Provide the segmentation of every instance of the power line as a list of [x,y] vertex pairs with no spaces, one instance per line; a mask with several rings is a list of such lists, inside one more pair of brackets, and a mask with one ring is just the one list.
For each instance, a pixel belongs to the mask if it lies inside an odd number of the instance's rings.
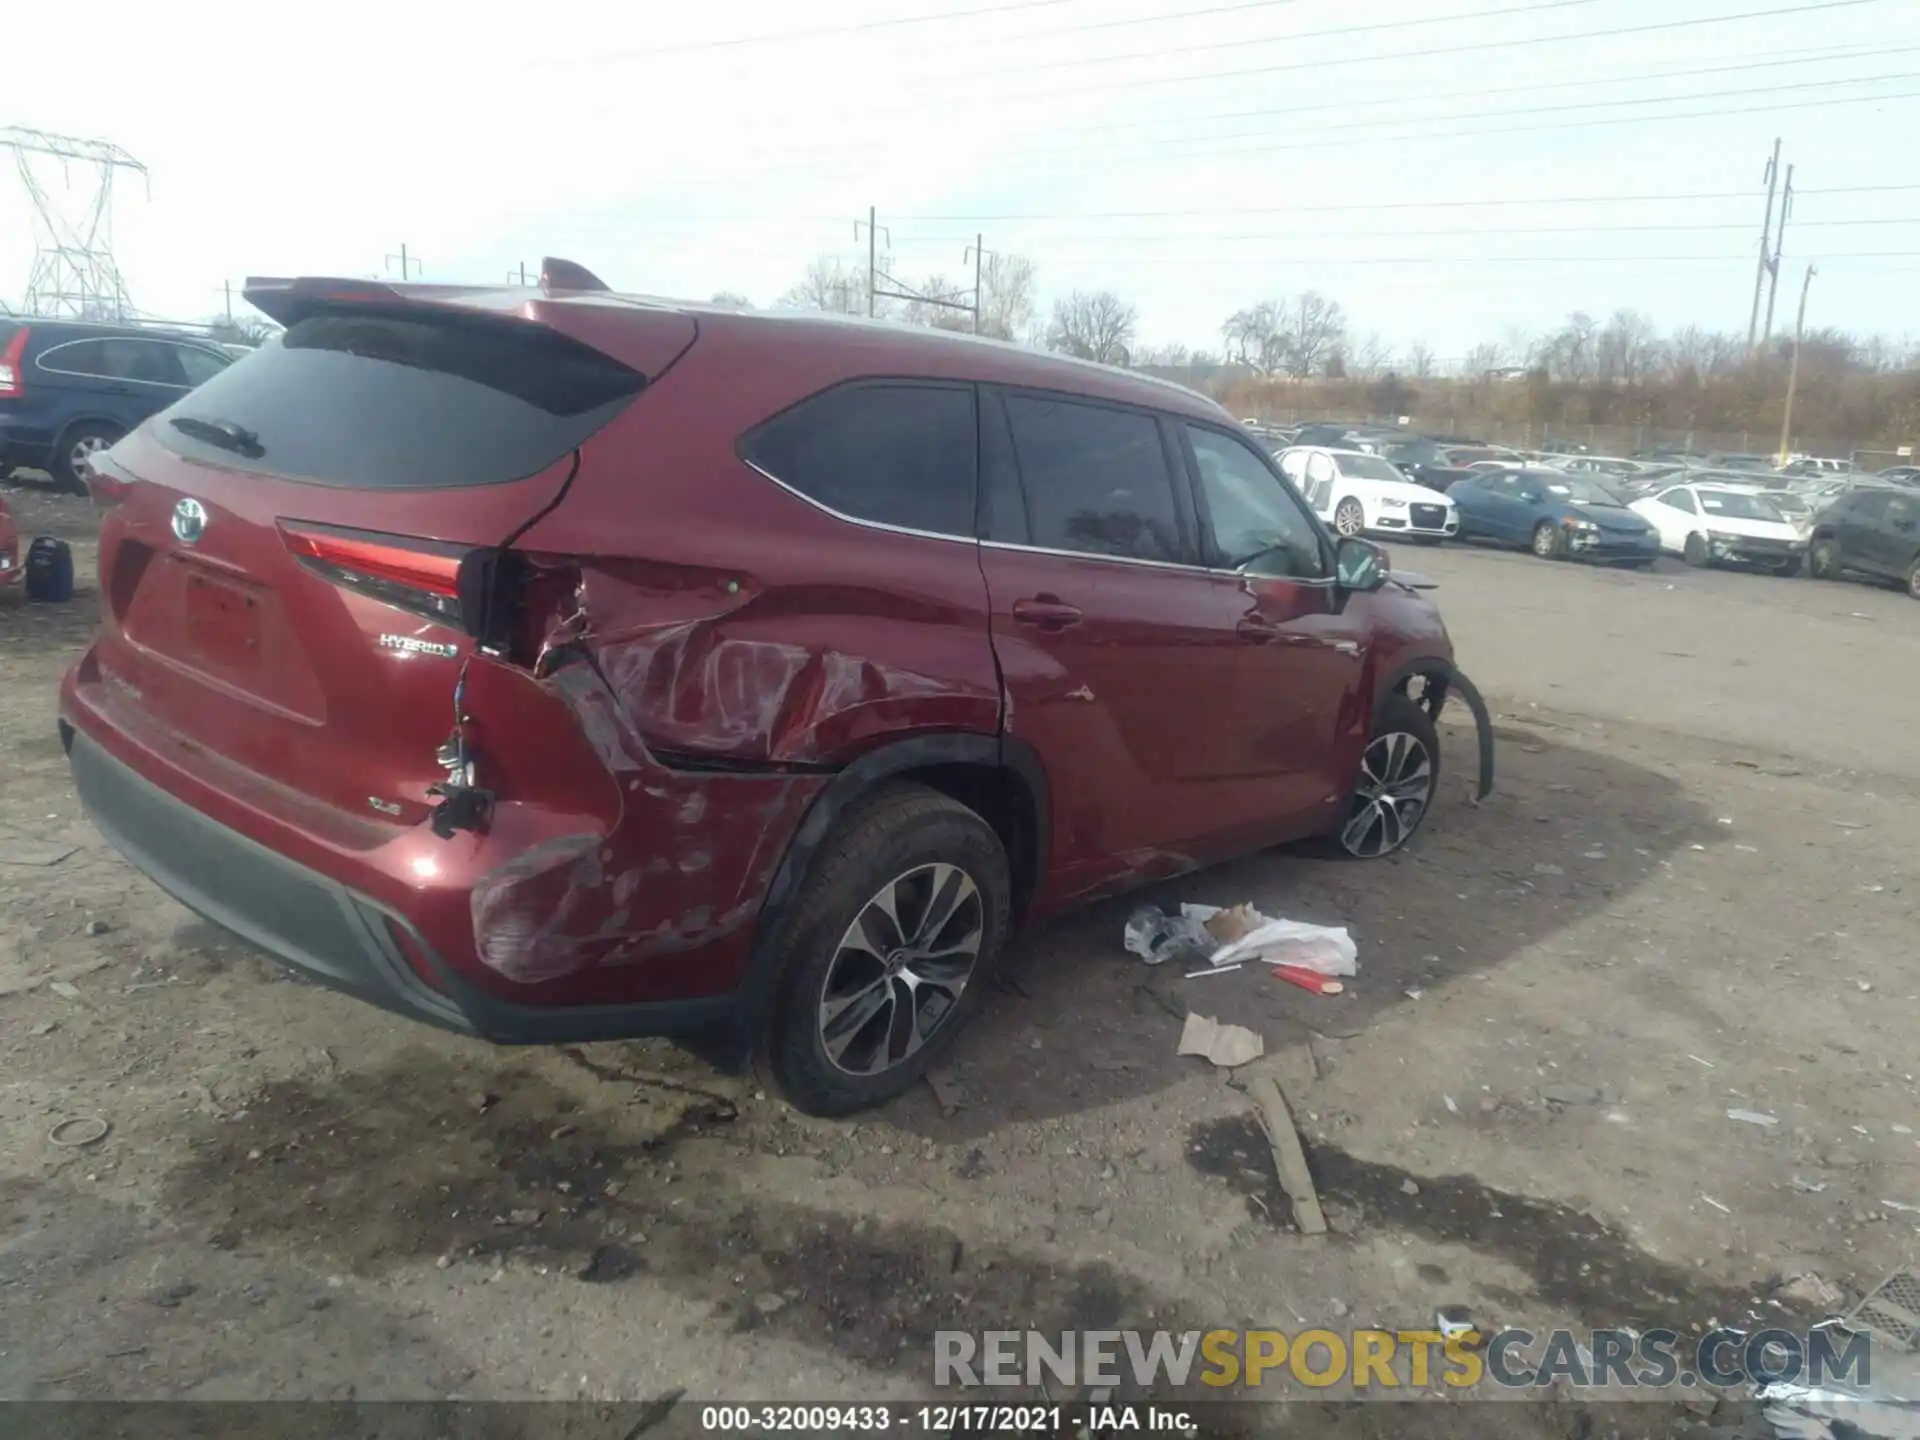
[[[973,79],[1019,73],[1033,73],[1180,55],[1244,49],[1257,46],[1402,30],[1429,25],[1455,23],[1558,10],[1599,3],[1599,0],[1532,0],[1528,3],[1487,10],[1459,12],[1234,40],[1157,48],[1151,50],[995,67],[988,70],[944,73],[933,77],[941,80]],[[1873,3],[1873,0],[1844,0],[1844,3]]]
[[[1753,59],[1738,57],[1742,63],[1717,64],[1668,70],[1637,69],[1631,74],[1548,81],[1519,85],[1502,85],[1498,92],[1503,96],[1631,84],[1812,64],[1828,64],[1859,58],[1885,56],[1920,51],[1920,45],[1886,46],[1867,44],[1831,47],[1780,58],[1775,51],[1759,52],[1769,58]],[[1112,121],[1048,132],[1052,134],[1093,134],[1122,129],[1162,129],[1171,123],[1183,124],[1292,115],[1318,110],[1333,109],[1350,110],[1373,103],[1369,97],[1344,97],[1337,101],[1247,110]],[[1393,99],[1447,100],[1487,95],[1489,87],[1484,84],[1464,89],[1444,91],[1394,92]]]
[[[1320,56],[1281,64],[1168,76],[1129,77],[992,98],[996,104],[1025,99],[1047,99],[1119,88],[1210,82],[1304,70],[1321,70],[1352,65],[1375,65],[1397,60],[1439,58],[1549,44],[1568,43],[1678,30],[1800,14],[1814,13],[1879,3],[1883,0],[1808,0],[1789,6],[1553,35],[1512,37],[1418,50],[1344,56]],[[922,101],[903,106],[867,107],[858,113],[869,115],[918,108]],[[933,74],[915,75],[916,85],[948,79],[981,77]],[[1281,39],[1309,38],[1296,33]],[[1013,73],[1014,66],[993,73]],[[1393,22],[1405,25],[1419,22]]]
[[[1631,97],[1494,110],[1448,112],[1394,116],[1341,122],[1337,128],[1341,135],[1357,130],[1403,125],[1474,121],[1634,106],[1685,104],[1715,99],[1758,96],[1897,81],[1910,82],[1919,77],[1912,72],[1892,73],[1773,85],[1758,91],[1750,87],[1690,92],[1686,95]],[[1284,131],[1256,130],[1140,141],[1126,153],[1162,153],[1163,147],[1241,139],[1259,140],[1303,133],[1291,127]],[[1068,154],[1079,153],[1079,147],[1068,147],[1058,150],[1021,150],[1022,155]],[[1302,107],[1304,111],[1347,108],[1337,102],[1331,105]],[[1869,99],[1878,97],[1838,97],[1842,99]]]
[[[1915,79],[1913,72],[1892,73],[1770,85],[1760,90],[1748,86],[1675,95],[1628,97],[1502,109],[1390,115],[1365,120],[1341,121],[1331,132],[1302,127],[1232,131],[1198,135],[1118,140],[1118,148],[1096,147],[1102,155],[1214,154],[1229,155],[1261,153],[1257,147],[1212,151],[1194,151],[1172,148],[1244,139],[1252,140],[1331,133],[1344,137],[1356,130],[1406,125],[1488,120],[1634,106],[1693,104],[1704,100],[1756,96]],[[1097,149],[1083,142],[998,152],[998,159],[1077,156]],[[1304,104],[1291,113],[1351,110],[1352,100]],[[781,157],[818,153],[812,146],[763,153]],[[835,146],[834,154],[849,154],[848,147]],[[1660,116],[1626,117],[1630,119],[1656,119]],[[886,142],[876,141],[873,146],[881,149]],[[1920,45],[1899,48],[1920,50]],[[1614,123],[1600,120],[1579,123]]]
[[[1884,104],[1920,97],[1920,91],[1905,91],[1879,95],[1834,97],[1808,101],[1773,103],[1765,100],[1737,107],[1635,116],[1587,118],[1537,125],[1448,130],[1419,129],[1412,133],[1344,138],[1351,125],[1312,134],[1295,141],[1216,150],[1169,152],[1166,158],[1181,160],[1241,157],[1304,149],[1323,150],[1384,143],[1405,144],[1410,142],[1552,132],[1566,129],[1656,123],[1733,115],[1747,116],[1778,111],[1833,107],[1864,103]],[[1002,161],[1027,159],[1054,164],[1061,156],[1050,152],[1006,152],[995,158]],[[1444,117],[1409,116],[1397,121],[1377,122],[1419,126]]]
[[[915,16],[895,17],[791,31],[722,38],[614,52],[599,56],[582,56],[570,53],[561,64],[578,65],[582,59],[601,62],[691,53],[764,44],[774,44],[1035,10],[1075,2],[1071,0],[1015,0],[1009,3]],[[1265,0],[1265,3],[1287,3],[1287,0]]]
[[[1697,224],[1599,226],[1503,227],[1496,229],[1338,230],[1308,229],[1230,234],[1183,232],[1154,234],[1122,231],[1099,234],[1049,234],[1040,238],[1044,244],[1090,243],[1148,243],[1171,242],[1222,243],[1299,238],[1386,239],[1451,237],[1467,239],[1484,239],[1520,235],[1723,232],[1750,229],[1745,221]],[[1920,216],[1892,218],[1866,218],[1800,222],[1804,226],[1842,227],[1892,225],[1920,225]],[[950,244],[965,240],[966,236],[919,236],[924,243]]]
[[[1743,190],[1727,192],[1675,192],[1655,194],[1518,197],[1389,201],[1335,202],[1195,211],[1187,209],[1119,212],[1035,212],[988,214],[913,214],[894,217],[900,220],[949,222],[1167,218],[1186,216],[1205,217],[1219,215],[1317,213],[1356,211],[1459,208],[1463,209],[1547,205],[1646,203],[1669,203],[1701,200],[1750,199],[1752,192]],[[1799,195],[1901,192],[1920,191],[1920,183],[1800,189]]]

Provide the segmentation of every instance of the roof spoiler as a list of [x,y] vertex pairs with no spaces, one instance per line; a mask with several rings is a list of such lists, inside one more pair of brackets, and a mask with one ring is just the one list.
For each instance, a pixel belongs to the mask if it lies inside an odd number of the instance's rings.
[[[462,303],[482,310],[503,309],[518,303],[498,287],[390,282],[376,278],[302,277],[295,278],[249,277],[243,284],[243,295],[250,304],[283,326],[290,326],[319,310],[358,307],[386,308],[427,303]],[[545,294],[609,292],[608,285],[580,264],[556,256],[543,259],[539,286]]]
[[542,260],[540,283],[542,289],[550,294],[556,291],[597,292],[608,292],[611,287],[578,263],[562,258],[549,256]]

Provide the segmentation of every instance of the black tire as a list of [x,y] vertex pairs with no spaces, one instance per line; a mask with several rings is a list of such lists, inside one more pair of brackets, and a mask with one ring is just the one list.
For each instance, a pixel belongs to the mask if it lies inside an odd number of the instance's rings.
[[1648,558],[1647,560],[1636,560],[1629,563],[1629,568],[1643,573],[1651,570],[1656,562]]
[[[844,1116],[893,1099],[921,1079],[984,1000],[1009,929],[1011,891],[1006,853],[992,828],[974,811],[925,787],[902,784],[877,792],[844,816],[809,868],[800,900],[778,938],[782,974],[762,1057],[772,1082],[794,1108],[815,1116]],[[890,889],[905,929],[913,929],[912,901],[925,893],[923,917],[934,908],[933,879],[953,885],[935,866],[952,867],[973,883],[975,895],[954,905],[946,929],[927,939],[953,938],[977,920],[980,940],[956,998],[923,976],[910,985],[896,970],[920,935],[875,936],[866,926],[885,927],[885,912],[871,912],[872,903]],[[862,993],[876,995],[874,1006],[855,1001],[830,1018],[823,1014],[831,985],[842,1002]],[[842,948],[857,920],[865,945],[888,945],[893,967],[864,947]],[[829,1053],[825,1032],[837,1023],[840,1061]],[[903,1021],[925,1037],[909,1053]],[[886,1062],[863,1072],[862,1060]],[[924,965],[930,956],[912,956],[912,962]]]
[[1906,573],[1906,586],[1908,595],[1915,600],[1920,600],[1920,557],[1916,557],[1909,566]]
[[1683,559],[1687,565],[1697,568],[1706,568],[1712,564],[1711,555],[1704,537],[1696,532],[1688,535],[1683,548]]
[[1797,555],[1790,558],[1777,561],[1771,568],[1773,573],[1782,578],[1793,578],[1799,575],[1802,565],[1802,557]]
[[1823,539],[1814,543],[1809,553],[1809,572],[1814,579],[1837,580],[1841,573],[1841,553],[1837,542],[1831,539]]
[[59,487],[67,492],[85,496],[90,493],[86,477],[81,471],[86,450],[108,447],[125,433],[118,428],[104,422],[84,421],[76,424],[63,433],[54,448],[52,473]]
[[[1434,720],[1420,703],[1397,693],[1387,698],[1379,708],[1348,806],[1343,812],[1339,828],[1323,839],[1322,851],[1351,859],[1374,859],[1399,851],[1416,835],[1431,809],[1441,776],[1441,752]],[[1397,736],[1408,736],[1424,753],[1427,788],[1416,812],[1404,823],[1395,824],[1394,816],[1404,816],[1405,801],[1390,807],[1371,824],[1359,827],[1363,814],[1376,804],[1369,794],[1369,781],[1381,772],[1381,752],[1392,755],[1390,741]]]
[[1542,521],[1535,528],[1532,534],[1530,545],[1532,552],[1538,559],[1563,559],[1567,553],[1565,536],[1560,528],[1547,521]]

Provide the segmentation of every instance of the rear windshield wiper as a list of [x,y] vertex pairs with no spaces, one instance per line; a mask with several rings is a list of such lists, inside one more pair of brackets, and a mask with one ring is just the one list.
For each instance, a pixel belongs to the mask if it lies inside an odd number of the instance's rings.
[[261,458],[266,453],[256,433],[231,421],[209,420],[188,416],[171,418],[170,425],[191,438],[251,459]]

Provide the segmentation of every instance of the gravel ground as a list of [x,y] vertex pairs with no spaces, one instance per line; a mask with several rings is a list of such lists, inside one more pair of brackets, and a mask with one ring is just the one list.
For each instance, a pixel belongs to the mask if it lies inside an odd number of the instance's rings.
[[[1910,806],[1920,791],[1920,605],[1874,587],[1682,570],[1621,575],[1458,547],[1395,554],[1434,579],[1463,663],[1498,712],[1501,779],[1487,803],[1470,805],[1471,726],[1450,716],[1445,797],[1412,853],[1366,866],[1272,853],[1184,879],[1147,898],[1233,904],[1353,928],[1362,966],[1347,996],[1317,999],[1250,969],[1197,981],[1138,965],[1118,944],[1130,900],[1101,906],[1022,940],[1006,984],[956,1050],[945,1107],[926,1088],[855,1124],[808,1120],[662,1042],[513,1052],[429,1031],[295,980],[165,898],[111,854],[79,813],[54,730],[54,684],[84,644],[96,607],[86,504],[12,489],[22,530],[74,539],[85,593],[60,609],[0,596],[0,840],[77,847],[57,864],[0,864],[0,1398],[643,1398],[683,1386],[692,1398],[859,1400],[929,1394],[934,1329],[1430,1325],[1436,1305],[1466,1304],[1482,1325],[1705,1325],[1789,1313],[1781,1282],[1810,1272],[1854,1295],[1913,1254],[1920,1199]],[[1243,1091],[1174,1045],[1186,1006],[1260,1028],[1305,1137],[1335,1233],[1295,1234]],[[1419,1434],[1585,1434],[1571,1407],[1422,1406]],[[78,1149],[49,1142],[55,1124],[91,1116],[111,1123],[104,1141]],[[1326,1417],[1327,1434],[1416,1433],[1373,1428],[1363,1409]],[[1778,1116],[1772,1128],[1728,1120],[1730,1106]]]

